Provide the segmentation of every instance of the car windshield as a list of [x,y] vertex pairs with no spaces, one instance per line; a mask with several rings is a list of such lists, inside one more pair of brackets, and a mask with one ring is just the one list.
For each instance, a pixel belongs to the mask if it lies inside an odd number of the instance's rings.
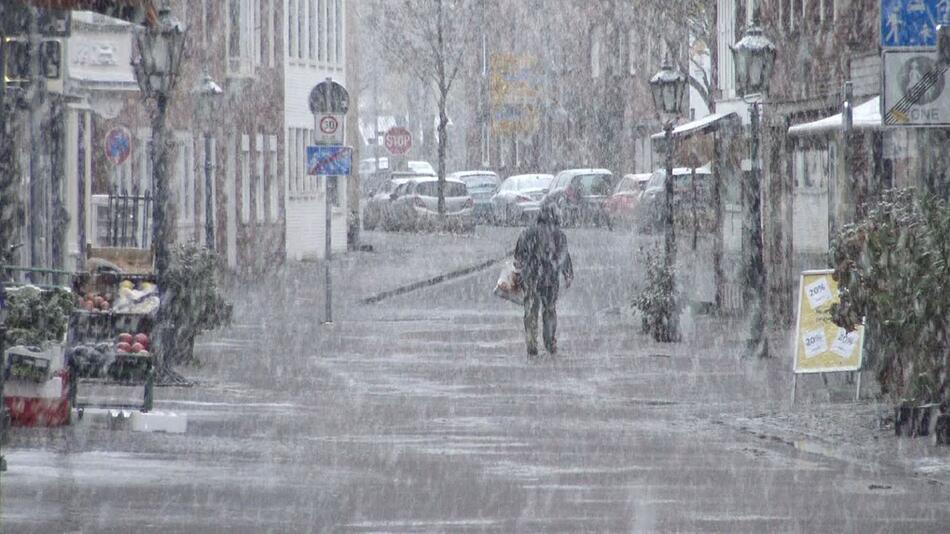
[[[416,184],[415,193],[421,196],[437,197],[438,193],[438,181],[429,181]],[[447,181],[445,184],[445,197],[463,197],[468,195],[467,190],[464,183]]]
[[584,194],[597,195],[606,195],[610,193],[611,187],[611,175],[607,174],[588,174],[586,175],[579,175],[576,179],[575,183],[577,183],[579,188]]
[[510,188],[516,190],[520,191],[540,189],[546,189],[550,184],[553,178],[549,175],[527,175],[525,176],[513,177],[510,181]]
[[632,179],[628,178],[623,178],[618,184],[615,190],[615,193],[621,193],[634,191],[638,189],[636,181]]
[[499,179],[496,175],[490,174],[480,174],[476,175],[467,175],[459,177],[469,189],[480,189],[497,187],[499,183]]

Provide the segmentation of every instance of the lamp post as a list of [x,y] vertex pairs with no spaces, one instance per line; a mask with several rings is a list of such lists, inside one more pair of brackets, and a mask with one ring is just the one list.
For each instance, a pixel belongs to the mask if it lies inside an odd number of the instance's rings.
[[214,209],[212,179],[213,164],[211,158],[212,148],[212,126],[223,90],[207,73],[192,92],[197,98],[197,106],[196,113],[199,125],[203,128],[205,160],[204,164],[205,180],[205,228],[206,248],[214,250]]
[[[655,108],[664,125],[666,161],[665,199],[663,216],[665,229],[664,258],[664,266],[671,282],[674,282],[674,272],[676,248],[673,209],[674,186],[673,181],[673,132],[674,122],[682,113],[687,86],[687,78],[683,73],[673,67],[668,57],[657,73],[649,81],[651,91]],[[665,314],[669,321],[664,332],[659,336],[662,341],[673,341],[679,338],[677,313],[675,305]],[[675,283],[671,283],[671,287],[675,289]]]
[[156,23],[145,27],[138,27],[134,33],[140,56],[132,62],[137,81],[144,97],[155,101],[156,106],[151,123],[152,137],[151,158],[152,162],[153,214],[152,243],[156,276],[160,293],[160,305],[155,323],[158,336],[154,336],[157,346],[153,349],[158,365],[164,364],[166,351],[169,347],[166,329],[168,293],[166,278],[170,261],[169,254],[173,225],[168,219],[168,210],[170,199],[168,168],[168,142],[165,125],[167,108],[177,80],[184,44],[184,26],[171,12],[169,8],[163,7],[159,11]]
[[749,105],[750,123],[750,171],[746,177],[744,204],[748,206],[747,215],[744,226],[750,248],[746,269],[745,300],[750,307],[750,322],[751,334],[747,353],[761,358],[769,357],[768,343],[765,334],[765,315],[767,311],[767,277],[764,262],[761,207],[761,191],[759,163],[759,122],[760,102],[767,93],[770,78],[776,55],[776,49],[754,20],[740,41],[731,47],[734,58],[737,90]]

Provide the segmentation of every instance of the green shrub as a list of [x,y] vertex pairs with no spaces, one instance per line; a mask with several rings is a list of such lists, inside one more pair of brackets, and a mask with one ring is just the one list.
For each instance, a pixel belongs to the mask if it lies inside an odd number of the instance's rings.
[[71,292],[63,288],[53,288],[45,290],[30,286],[23,286],[18,288],[8,289],[5,296],[6,317],[4,322],[7,329],[6,336],[6,347],[14,345],[34,345],[41,346],[48,342],[62,342],[68,326],[70,314],[75,306],[75,297]]
[[680,310],[679,299],[674,287],[675,270],[672,266],[667,270],[662,254],[656,252],[647,254],[646,268],[646,286],[635,299],[633,306],[641,312],[643,333],[650,333],[657,342],[670,342],[679,340],[678,327],[677,323]]
[[195,337],[201,333],[230,323],[232,312],[232,306],[225,302],[218,289],[216,278],[217,257],[214,252],[193,244],[177,245],[172,251],[171,260],[165,279],[165,286],[162,290],[167,302],[163,302],[166,317],[170,328],[166,337],[162,336],[163,344],[169,348],[162,351],[165,355],[164,365],[170,365],[194,362],[193,350]]
[[950,363],[950,226],[950,208],[945,201],[931,197],[919,198],[912,189],[886,191],[878,202],[871,206],[864,220],[843,227],[830,248],[841,300],[830,312],[835,323],[851,331],[866,316],[866,367],[874,370],[883,391],[896,399],[905,399],[916,403],[941,402],[946,401]]

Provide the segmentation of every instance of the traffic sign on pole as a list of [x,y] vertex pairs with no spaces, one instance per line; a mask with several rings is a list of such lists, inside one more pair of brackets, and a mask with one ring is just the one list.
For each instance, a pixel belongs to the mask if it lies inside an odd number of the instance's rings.
[[344,117],[342,114],[328,113],[326,114],[319,114],[315,115],[316,124],[315,125],[315,143],[322,145],[342,145],[344,142]]
[[881,0],[880,7],[880,26],[881,46],[885,48],[932,47],[936,45],[937,28],[938,24],[950,24],[950,0]]
[[352,147],[327,145],[307,146],[307,175],[347,176],[351,173],[352,161]]
[[401,155],[406,153],[412,148],[412,136],[410,131],[405,128],[396,126],[389,129],[384,136],[384,145],[391,155]]
[[947,65],[938,62],[936,52],[932,50],[913,51],[909,50],[888,50],[883,53],[883,89],[881,103],[881,116],[884,124],[890,126],[925,127],[943,127],[950,126],[950,72]]
[[104,142],[104,148],[107,159],[115,165],[118,166],[128,159],[131,153],[131,140],[129,132],[125,127],[114,127],[106,134]]

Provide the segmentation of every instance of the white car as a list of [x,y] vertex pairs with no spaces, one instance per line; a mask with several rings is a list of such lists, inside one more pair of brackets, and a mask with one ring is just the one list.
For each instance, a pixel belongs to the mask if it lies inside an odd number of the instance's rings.
[[391,206],[391,222],[388,226],[392,229],[408,230],[447,229],[474,232],[475,222],[473,211],[474,203],[463,181],[446,180],[444,192],[445,208],[444,218],[438,215],[438,178],[429,177],[414,180],[406,184],[403,191],[399,191]]
[[484,170],[476,170],[474,171],[461,171],[452,173],[447,176],[447,179],[462,181],[466,184],[469,193],[472,197],[474,202],[474,214],[478,222],[484,222],[491,219],[492,209],[491,199],[497,190],[501,181],[498,175],[492,171]]
[[501,185],[495,195],[491,197],[492,219],[497,224],[529,224],[536,216],[540,209],[541,202],[548,190],[553,178],[552,174],[523,174],[508,177]]

